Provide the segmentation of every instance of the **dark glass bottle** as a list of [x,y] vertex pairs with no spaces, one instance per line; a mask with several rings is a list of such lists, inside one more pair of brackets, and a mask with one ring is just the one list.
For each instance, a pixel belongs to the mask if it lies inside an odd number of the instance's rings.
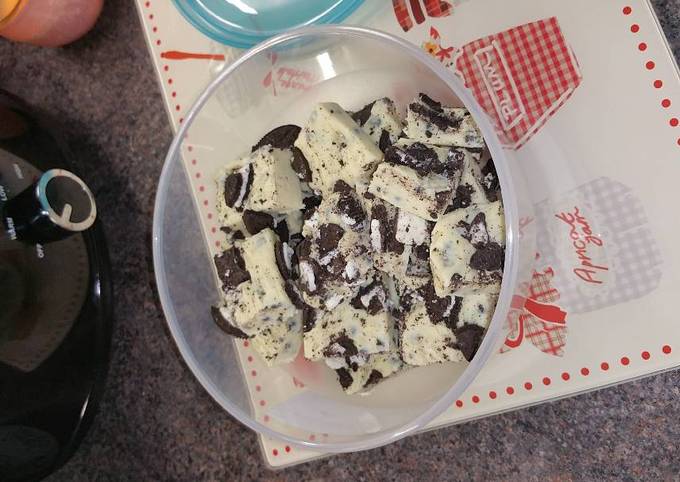
[[112,298],[108,259],[103,234],[96,217],[96,207],[91,192],[71,170],[68,151],[48,130],[37,116],[18,99],[0,90],[0,480],[34,480],[47,475],[65,462],[76,448],[90,424],[101,394],[108,361],[111,334]]

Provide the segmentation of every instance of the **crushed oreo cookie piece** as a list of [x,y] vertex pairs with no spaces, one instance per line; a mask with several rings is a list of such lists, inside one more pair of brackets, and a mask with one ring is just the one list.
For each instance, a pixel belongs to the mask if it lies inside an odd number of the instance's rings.
[[[403,243],[399,242],[396,238],[398,218],[398,214],[391,217],[388,214],[386,207],[382,204],[377,204],[372,207],[371,214],[371,227],[372,229],[377,225],[379,231],[381,244],[380,249],[385,252],[392,252],[398,254],[402,254],[405,247]],[[374,219],[377,223],[373,223]]]
[[485,329],[477,325],[471,324],[467,324],[455,329],[454,332],[456,336],[455,348],[460,350],[467,361],[471,361],[476,353],[481,343]]
[[214,261],[218,275],[224,286],[225,290],[235,288],[242,283],[250,280],[250,275],[246,268],[245,262],[238,248],[233,247],[214,257]]
[[[336,192],[339,192],[339,197],[336,208],[341,215],[346,223],[355,230],[361,229],[362,225],[366,218],[366,215],[360,202],[351,188],[348,190],[344,190],[338,191],[336,188]],[[340,183],[347,185],[342,181],[337,181],[336,186]]]
[[213,319],[215,323],[221,330],[230,335],[238,338],[242,338],[246,339],[250,337],[242,331],[227,321],[222,314],[219,308],[215,306],[211,306],[211,314]]
[[459,184],[456,190],[455,196],[453,200],[445,212],[448,213],[462,208],[466,208],[470,206],[472,201],[473,188],[468,184]]
[[375,103],[375,101],[366,105],[360,110],[350,114],[351,118],[360,126],[364,126],[364,125],[370,117],[372,109]]
[[383,285],[378,280],[374,280],[372,283],[360,289],[358,294],[351,300],[350,305],[356,309],[365,310],[371,315],[376,315],[385,309],[386,294]]
[[276,233],[281,241],[288,242],[290,239],[288,224],[285,220],[280,220],[274,228],[275,233]]
[[293,158],[292,156],[291,166],[297,175],[299,179],[305,182],[312,182],[312,172],[309,165],[308,161],[300,149],[294,146],[292,148]]
[[459,315],[462,302],[462,298],[452,296],[440,297],[436,295],[433,283],[429,283],[418,290],[425,303],[426,310],[430,319],[434,323],[445,323],[449,328],[453,330],[458,322]]
[[385,161],[392,164],[401,165],[412,168],[421,176],[426,176],[431,173],[436,173],[440,174],[444,172],[446,167],[439,159],[434,149],[420,142],[416,142],[406,147],[392,146],[385,150]]
[[286,280],[284,288],[291,302],[295,307],[299,309],[303,309],[307,306],[304,302],[301,296],[295,283],[291,280]]
[[301,130],[300,126],[292,125],[284,125],[276,128],[269,132],[256,144],[252,148],[251,153],[263,146],[269,145],[275,148],[284,149],[291,148],[298,136]]
[[267,228],[274,228],[274,221],[272,216],[266,213],[249,210],[244,210],[242,218],[245,226],[250,235],[255,235]]
[[329,223],[319,226],[319,253],[322,258],[332,251],[337,249],[339,243],[345,232],[341,226],[333,223]]
[[422,103],[411,103],[408,108],[413,112],[421,116],[439,129],[443,131],[450,129],[454,130],[459,128],[462,120],[449,117],[444,112],[441,104],[433,100],[426,96],[422,96],[420,99]]
[[503,268],[505,250],[496,242],[491,242],[479,248],[470,258],[470,267],[476,270],[480,271],[484,270],[489,271],[499,270]]
[[486,164],[481,170],[482,176],[481,184],[485,192],[486,197],[489,202],[494,202],[499,200],[500,196],[500,183],[496,169],[492,159],[489,159]]
[[388,148],[392,146],[392,144],[389,132],[387,130],[383,129],[380,136],[378,146],[380,150],[384,153],[385,153]]
[[443,111],[442,104],[439,102],[434,100],[425,94],[424,93],[420,93],[419,92],[418,97],[421,102],[425,104],[431,109],[435,111],[439,112]]
[[286,242],[276,241],[274,251],[276,263],[282,277],[286,280],[292,279],[294,274],[293,268],[297,261],[293,250]]
[[347,389],[351,386],[353,382],[353,378],[348,369],[344,368],[341,368],[336,370],[337,377],[340,384],[343,389]]
[[321,203],[322,199],[320,196],[314,196],[308,196],[303,199],[304,208],[303,211],[303,219],[308,220],[314,213]]
[[381,372],[375,369],[373,369],[370,374],[364,386],[364,388],[371,386],[378,383],[379,382],[383,379],[383,376]]
[[314,327],[316,323],[316,310],[306,305],[302,310],[303,332],[307,332],[311,331]]
[[247,165],[225,177],[224,186],[224,199],[227,206],[234,208],[240,211],[242,208],[244,200],[248,197],[253,180],[252,165]]

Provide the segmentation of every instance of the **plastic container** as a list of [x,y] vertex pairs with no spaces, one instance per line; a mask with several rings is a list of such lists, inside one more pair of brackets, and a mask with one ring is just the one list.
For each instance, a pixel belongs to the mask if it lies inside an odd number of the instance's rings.
[[275,1],[267,0],[228,1],[220,0],[174,0],[175,6],[190,23],[204,34],[216,41],[238,48],[249,48],[260,42],[285,31],[315,24],[340,23],[358,8],[365,0],[279,0]]
[[[518,277],[530,269],[534,251],[528,230],[519,244],[518,206],[525,203],[523,177],[512,151],[503,151],[491,124],[469,93],[452,73],[413,45],[384,33],[362,28],[333,26],[329,27],[309,27],[274,38],[250,50],[223,71],[200,96],[182,124],[166,158],[157,193],[153,231],[153,253],[159,294],[169,327],[185,362],[210,395],[238,420],[258,432],[321,452],[342,452],[362,450],[389,443],[425,427],[427,423],[453,404],[463,393],[504,338],[505,318],[511,308]],[[252,351],[220,331],[210,317],[209,307],[220,298],[211,258],[222,238],[211,211],[215,201],[215,173],[229,161],[246,152],[268,129],[287,123],[303,124],[317,101],[336,101],[351,111],[380,96],[391,96],[402,109],[420,91],[446,103],[466,106],[477,120],[497,166],[505,203],[507,238],[505,273],[496,312],[480,348],[471,363],[446,364],[414,369],[379,384],[369,395],[346,396],[339,388],[333,372],[322,364],[312,364],[299,357],[295,364],[267,369]],[[531,212],[526,204],[523,212]]]
[[94,25],[101,12],[103,5],[103,0],[0,0],[0,36],[16,41],[29,43],[40,46],[55,47],[64,45],[74,41],[89,31]]

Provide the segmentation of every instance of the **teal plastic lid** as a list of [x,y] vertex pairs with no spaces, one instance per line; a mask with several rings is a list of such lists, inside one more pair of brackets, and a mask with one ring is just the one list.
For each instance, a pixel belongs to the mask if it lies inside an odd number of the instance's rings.
[[239,48],[248,48],[275,35],[291,29],[314,24],[340,23],[359,7],[365,0],[174,0],[174,4],[186,19],[199,30],[212,39],[227,45]]

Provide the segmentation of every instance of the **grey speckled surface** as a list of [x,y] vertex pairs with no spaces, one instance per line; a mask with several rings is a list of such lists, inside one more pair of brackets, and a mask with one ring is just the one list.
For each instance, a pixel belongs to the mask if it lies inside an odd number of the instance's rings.
[[[0,41],[0,86],[14,92],[60,117],[70,143],[83,159],[83,175],[96,193],[110,243],[117,296],[117,317],[110,374],[101,409],[79,452],[51,480],[332,480],[396,480],[473,479],[477,480],[668,479],[680,478],[680,372],[667,373],[614,388],[413,437],[374,451],[333,457],[278,472],[269,472],[261,461],[256,436],[221,410],[198,385],[175,353],[154,298],[149,257],[149,237],[155,184],[171,135],[134,6],[131,0],[108,0],[100,23],[90,35],[70,47],[52,51]],[[653,1],[663,24],[677,57],[680,53],[680,0]]]

